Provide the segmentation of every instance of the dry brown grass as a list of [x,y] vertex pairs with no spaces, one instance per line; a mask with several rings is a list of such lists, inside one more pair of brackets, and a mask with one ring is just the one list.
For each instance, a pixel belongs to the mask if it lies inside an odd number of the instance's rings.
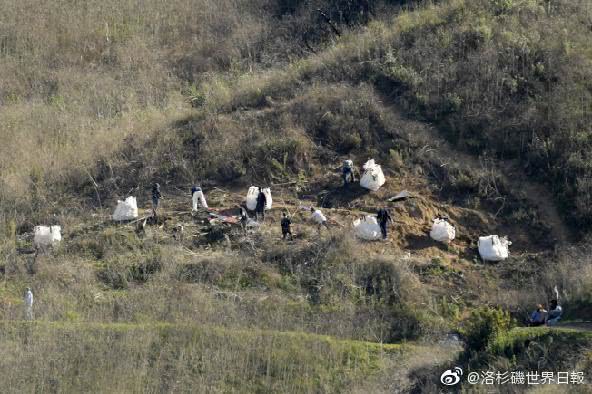
[[31,173],[47,176],[50,183],[59,180],[72,168],[92,166],[95,159],[112,154],[129,134],[141,138],[166,127],[160,120],[172,121],[188,107],[180,93],[190,83],[208,71],[244,70],[254,63],[255,43],[261,39],[263,32],[260,4],[239,1],[180,0],[164,3],[156,1],[140,2],[111,1],[74,6],[63,2],[11,1],[4,4],[0,22],[0,131],[3,140],[0,149],[1,190],[6,198],[25,197],[31,186]]

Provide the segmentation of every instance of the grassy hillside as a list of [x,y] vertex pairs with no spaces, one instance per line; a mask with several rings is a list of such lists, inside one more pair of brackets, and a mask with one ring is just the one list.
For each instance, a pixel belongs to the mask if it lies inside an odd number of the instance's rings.
[[[587,336],[567,330],[511,330],[535,304],[547,300],[558,285],[567,320],[592,319],[588,233],[590,222],[587,147],[590,131],[590,7],[587,1],[547,0],[352,1],[326,0],[303,2],[280,0],[240,1],[186,0],[70,3],[8,1],[0,21],[0,269],[1,371],[14,391],[67,392],[81,391],[134,392],[202,391],[379,392],[437,390],[430,379],[453,363],[476,369],[513,363],[531,368],[542,351],[551,367],[589,367],[585,359],[567,354],[591,348]],[[253,233],[207,221],[203,213],[190,213],[189,189],[194,182],[202,185],[213,210],[233,215],[250,185],[271,186],[275,204],[261,229]],[[141,215],[149,214],[151,183],[160,181],[165,197],[160,218],[141,229],[136,224],[116,224],[109,219],[118,198],[137,196]],[[358,167],[371,157],[381,164],[388,181],[378,192],[341,187],[339,167],[344,158],[352,158]],[[388,242],[363,243],[352,236],[351,221],[384,206],[391,210],[396,221]],[[476,251],[478,235],[508,235],[512,243],[510,259],[496,264],[481,262]],[[59,224],[65,229],[62,244],[47,254],[33,255],[32,228],[40,224]],[[449,246],[428,239],[431,221],[438,213],[451,217],[458,236]],[[22,290],[31,285],[36,296],[35,323],[23,322]],[[309,206],[320,206],[330,219],[330,230],[319,234],[308,218]],[[280,243],[279,217],[285,209],[293,216],[295,240]],[[441,342],[450,332],[461,333],[466,348]],[[415,197],[401,204],[385,201],[404,189]],[[551,358],[551,340],[568,349]],[[13,366],[29,363],[35,367],[26,371]],[[493,324],[502,323],[504,329],[489,331]]]
[[[263,392],[283,391],[302,392],[340,390],[367,382],[376,381],[398,362],[409,358],[409,354],[426,350],[412,345],[383,345],[352,341],[337,341],[332,338],[298,333],[230,330],[220,327],[198,327],[163,324],[152,325],[116,324],[81,324],[2,322],[3,359],[0,366],[10,391],[71,392],[89,391],[96,392]],[[14,363],[27,368],[14,369]],[[65,354],[63,348],[71,349]]]

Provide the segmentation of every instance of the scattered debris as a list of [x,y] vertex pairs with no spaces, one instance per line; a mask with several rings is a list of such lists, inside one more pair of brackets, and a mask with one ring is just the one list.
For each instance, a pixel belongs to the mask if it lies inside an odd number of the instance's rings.
[[404,190],[396,195],[396,196],[390,198],[386,201],[393,202],[404,201],[408,199],[415,198],[411,193],[406,190]]

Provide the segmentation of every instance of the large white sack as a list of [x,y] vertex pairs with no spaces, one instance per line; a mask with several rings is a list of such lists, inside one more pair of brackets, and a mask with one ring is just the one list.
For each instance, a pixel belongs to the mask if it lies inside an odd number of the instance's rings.
[[[257,204],[257,200],[259,193],[259,187],[251,186],[248,191],[246,200],[247,208],[252,211],[256,209]],[[262,191],[266,198],[266,204],[264,209],[268,210],[272,208],[272,199],[271,192],[270,188],[262,188]]]
[[270,188],[263,188],[262,190],[266,198],[266,203],[265,208],[266,210],[270,210],[272,207],[272,197]]
[[248,191],[246,199],[247,210],[248,209],[252,211],[256,209],[257,201],[257,199],[259,192],[258,188],[254,186],[251,186]]
[[354,234],[358,237],[365,240],[380,240],[382,237],[382,235],[380,227],[375,216],[368,215],[361,219],[355,219],[353,222]]
[[508,241],[506,237],[501,238],[496,235],[490,235],[488,236],[479,237],[478,245],[479,249],[479,253],[481,257],[484,261],[493,261],[495,262],[504,260],[508,258],[509,254],[508,246],[512,243]]
[[198,190],[199,191],[194,192],[192,198],[192,209],[193,211],[197,211],[198,207],[207,208],[208,208],[208,206],[204,195],[202,191]]
[[435,218],[430,233],[430,237],[438,242],[442,242],[447,243],[451,241],[455,238],[455,227],[451,225],[446,219]]
[[54,246],[60,242],[62,238],[61,235],[61,226],[35,226],[34,231],[34,245],[37,247],[41,247]]
[[137,206],[136,197],[130,196],[124,201],[119,200],[116,208],[113,214],[113,221],[120,221],[131,220],[138,217],[138,210]]
[[385,182],[385,178],[380,165],[375,164],[374,160],[370,159],[363,166],[364,170],[364,174],[360,180],[360,185],[365,188],[373,191],[377,191]]

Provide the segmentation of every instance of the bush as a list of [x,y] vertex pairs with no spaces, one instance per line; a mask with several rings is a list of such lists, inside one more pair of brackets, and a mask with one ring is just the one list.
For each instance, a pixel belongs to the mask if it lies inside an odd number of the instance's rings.
[[124,259],[133,259],[133,256],[123,256],[107,262],[97,271],[97,278],[106,285],[113,289],[127,289],[130,282],[140,283],[145,283],[154,275],[161,271],[163,266],[159,255],[155,255],[144,260],[133,263],[129,263]]
[[462,329],[462,333],[465,338],[468,352],[480,352],[486,350],[490,344],[494,341],[497,336],[507,331],[512,327],[513,323],[509,313],[499,309],[488,307],[482,307],[473,311],[468,319],[464,324],[464,328]]

